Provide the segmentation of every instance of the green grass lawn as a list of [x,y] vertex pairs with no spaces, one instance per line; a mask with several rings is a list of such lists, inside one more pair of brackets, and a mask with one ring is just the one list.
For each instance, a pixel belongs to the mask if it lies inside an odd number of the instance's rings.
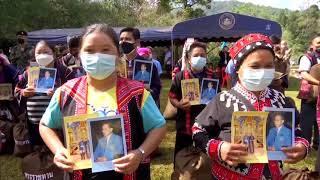
[[[160,155],[156,157],[152,160],[152,167],[151,165],[152,173],[152,180],[165,180],[170,179],[171,174],[173,169],[173,156],[175,140],[175,125],[174,121],[167,121],[168,131],[166,137],[161,144],[159,148]],[[14,156],[5,155],[0,157],[0,180],[17,180],[22,179],[21,169],[20,167],[21,159],[13,157]],[[316,156],[316,152],[312,151],[308,157],[304,160],[294,165],[285,165],[285,168],[302,168],[307,167],[312,170],[314,167]],[[298,84],[296,79],[290,79],[290,86],[285,95],[292,97],[296,102],[296,106],[300,109],[300,100],[296,99]],[[163,112],[167,101],[169,88],[170,88],[171,82],[169,79],[163,79],[163,88],[161,94],[161,112]]]

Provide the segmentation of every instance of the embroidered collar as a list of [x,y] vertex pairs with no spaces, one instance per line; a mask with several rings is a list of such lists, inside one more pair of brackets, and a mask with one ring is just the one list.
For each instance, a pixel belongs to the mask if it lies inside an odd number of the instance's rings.
[[249,91],[245,88],[238,82],[237,82],[235,86],[233,88],[235,91],[242,95],[249,101],[252,103],[256,103],[259,99],[259,101],[263,101],[264,102],[268,94],[269,90],[269,88],[267,88],[263,91],[260,93],[259,98],[253,93]]

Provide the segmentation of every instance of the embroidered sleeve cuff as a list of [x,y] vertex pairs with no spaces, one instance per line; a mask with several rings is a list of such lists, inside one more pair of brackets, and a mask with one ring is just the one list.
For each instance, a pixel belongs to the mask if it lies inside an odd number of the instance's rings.
[[302,144],[305,146],[307,151],[306,150],[306,155],[305,155],[306,157],[309,153],[309,149],[310,145],[308,141],[305,139],[300,137],[296,137],[295,140],[295,144],[301,143]]
[[192,134],[194,135],[200,132],[204,132],[205,130],[200,126],[202,125],[199,125],[196,121],[192,127]]
[[219,153],[222,142],[223,141],[212,139],[208,142],[207,149],[207,153],[209,156],[210,157],[214,159],[219,159],[219,160],[221,159]]

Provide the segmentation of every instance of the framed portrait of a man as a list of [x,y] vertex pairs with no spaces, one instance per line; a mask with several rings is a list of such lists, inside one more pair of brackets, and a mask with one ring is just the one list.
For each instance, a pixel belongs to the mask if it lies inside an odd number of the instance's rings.
[[219,83],[219,80],[215,79],[203,78],[201,85],[201,104],[207,104],[217,95]]
[[13,96],[12,84],[8,83],[4,83],[0,84],[0,100],[10,100],[14,97]]
[[84,67],[78,66],[72,66],[71,69],[72,67],[72,72],[73,72],[76,78],[86,75],[86,73],[84,69],[82,68]]
[[91,152],[92,172],[100,172],[105,171],[114,170],[114,166],[112,162],[113,160],[121,157],[127,154],[124,128],[123,119],[122,115],[115,116],[109,116],[98,118],[90,119],[88,120],[89,134],[89,141]]
[[54,68],[40,68],[38,81],[37,82],[36,91],[39,92],[45,93],[49,90],[51,89],[53,90],[55,85],[56,73],[57,70]]
[[269,112],[267,123],[267,127],[266,134],[267,141],[268,159],[271,160],[284,160],[287,158],[285,154],[281,151],[281,148],[287,147],[291,147],[294,143],[295,131],[295,109],[293,108],[271,108],[267,107],[263,109],[265,112]]
[[145,84],[151,84],[152,72],[153,67],[153,63],[152,61],[136,60],[134,61],[133,74],[133,80],[135,80],[143,82]]

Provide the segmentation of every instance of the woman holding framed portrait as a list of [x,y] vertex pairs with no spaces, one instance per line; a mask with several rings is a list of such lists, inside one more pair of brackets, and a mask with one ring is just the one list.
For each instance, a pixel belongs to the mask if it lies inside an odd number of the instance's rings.
[[54,163],[59,167],[67,171],[72,171],[74,164],[68,156],[67,150],[63,144],[63,139],[59,138],[59,132],[62,130],[63,118],[67,116],[96,113],[101,117],[118,115],[122,114],[124,121],[124,126],[127,155],[112,161],[114,165],[114,170],[96,173],[92,173],[91,169],[87,169],[71,173],[74,179],[150,179],[150,160],[149,156],[157,147],[165,135],[166,131],[165,121],[158,109],[151,95],[144,87],[143,83],[123,78],[117,76],[116,68],[120,60],[119,43],[116,33],[112,28],[102,24],[97,24],[87,27],[81,39],[80,52],[80,56],[82,65],[88,75],[69,81],[56,91],[40,123],[40,132],[43,139],[54,155]]
[[[43,145],[44,143],[41,138],[39,132],[39,123],[43,114],[44,114],[45,110],[49,104],[51,98],[55,90],[51,88],[45,88],[44,91],[38,91],[36,87],[36,83],[30,83],[29,79],[31,75],[30,72],[31,66],[29,66],[26,71],[24,71],[15,88],[15,96],[20,102],[20,108],[27,113],[28,127],[30,136],[31,144],[34,145]],[[49,71],[54,71],[54,80],[51,81],[51,87],[58,87],[74,77],[73,73],[66,67],[61,64],[60,61],[55,60],[55,58],[53,54],[53,50],[46,41],[41,40],[36,44],[35,49],[35,56],[36,64],[39,65],[39,69],[52,69]],[[43,73],[41,73],[44,77],[44,71]],[[37,78],[37,80],[39,76],[39,72]],[[34,61],[30,63],[35,63]]]
[[[237,61],[236,70],[238,77],[238,82],[231,90],[218,94],[197,117],[192,129],[193,133],[193,139],[197,147],[208,154],[212,161],[212,167],[211,174],[214,179],[281,179],[281,168],[278,161],[269,160],[267,164],[251,163],[252,164],[245,163],[244,158],[250,153],[247,146],[243,144],[235,144],[231,143],[231,119],[233,112],[242,111],[263,111],[264,107],[283,108],[295,108],[293,104],[288,101],[282,93],[276,90],[268,88],[274,77],[275,72],[274,61],[275,55],[273,50],[273,46],[269,38],[261,34],[249,34],[236,42],[230,50],[231,58]],[[285,154],[287,158],[284,162],[291,163],[296,163],[304,159],[308,152],[309,144],[306,139],[299,137],[295,137],[295,144],[291,147],[282,147],[281,151]]]
[[[190,47],[186,54],[186,60],[188,68],[184,70],[177,73],[174,78],[169,92],[169,99],[172,105],[177,108],[177,112],[176,129],[177,130],[176,137],[175,149],[174,154],[174,159],[179,151],[183,150],[185,148],[192,146],[193,143],[192,138],[192,126],[194,122],[195,117],[204,109],[206,105],[200,104],[200,96],[199,92],[196,92],[195,89],[199,90],[199,86],[204,78],[215,78],[213,73],[206,68],[207,60],[207,49],[206,44],[199,42],[193,42]],[[191,101],[198,98],[198,104],[196,104]],[[195,81],[188,83],[183,83],[187,81]],[[182,92],[186,92],[185,94]]]

